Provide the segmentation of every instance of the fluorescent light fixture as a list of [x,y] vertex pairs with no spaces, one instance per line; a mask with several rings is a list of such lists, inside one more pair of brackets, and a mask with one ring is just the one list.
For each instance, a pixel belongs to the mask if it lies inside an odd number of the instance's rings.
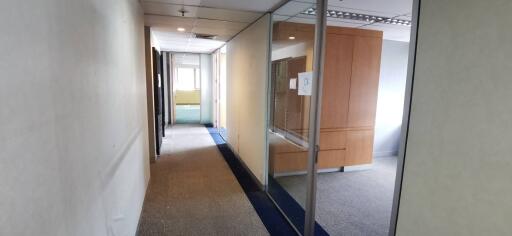
[[177,30],[180,32],[184,32],[186,29],[182,27],[178,27]]
[[291,40],[294,40],[295,38],[295,36],[289,36],[290,41]]
[[[334,10],[327,10],[327,17],[345,19],[351,20],[362,21],[369,23],[376,23],[391,24],[396,25],[411,26],[412,22],[408,20],[397,19],[393,17],[387,17],[372,15],[363,14],[351,12],[342,11]],[[300,14],[315,16],[316,14],[316,8],[309,8]]]

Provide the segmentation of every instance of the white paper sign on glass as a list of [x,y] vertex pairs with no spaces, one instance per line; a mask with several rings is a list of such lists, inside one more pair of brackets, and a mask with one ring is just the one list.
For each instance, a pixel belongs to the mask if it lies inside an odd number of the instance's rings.
[[291,78],[289,82],[289,88],[293,90],[296,90],[297,88],[297,78]]
[[304,72],[298,74],[298,95],[309,96],[311,96],[312,92],[312,84],[313,72]]

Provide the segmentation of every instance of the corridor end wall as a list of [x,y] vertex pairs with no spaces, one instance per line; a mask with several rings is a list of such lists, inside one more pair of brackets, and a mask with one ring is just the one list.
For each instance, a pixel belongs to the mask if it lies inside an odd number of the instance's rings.
[[227,43],[227,128],[228,132],[227,137],[227,141],[233,150],[261,183],[265,183],[265,164],[267,145],[266,146],[267,91],[269,48],[270,14],[266,14]]

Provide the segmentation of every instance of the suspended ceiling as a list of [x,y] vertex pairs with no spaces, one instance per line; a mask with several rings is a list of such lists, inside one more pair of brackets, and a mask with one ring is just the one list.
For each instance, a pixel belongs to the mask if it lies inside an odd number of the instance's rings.
[[[141,0],[145,15],[145,25],[151,26],[153,34],[157,40],[162,50],[167,51],[207,53],[219,48],[224,43],[270,9],[279,4],[282,0]],[[411,20],[412,0],[329,0],[328,9],[394,18],[406,20]],[[384,38],[389,40],[409,41],[410,26],[406,26],[377,23],[372,23],[334,18],[328,18],[328,25],[351,27],[380,30],[384,32]],[[300,14],[305,10],[315,5],[315,0],[291,0],[283,7],[276,11],[274,20],[285,20],[295,22],[314,23],[314,16]],[[194,38],[195,34],[216,35],[214,40]],[[178,27],[185,28],[185,32],[178,32]],[[182,17],[181,9],[186,11]]]
[[[386,17],[395,19],[411,21],[412,13],[412,0],[329,0],[328,5],[328,10],[342,11],[347,12]],[[387,24],[377,22],[373,23],[369,22],[328,17],[327,24],[333,26],[340,26],[356,28],[379,30],[384,32],[384,39],[409,42],[411,26]],[[315,0],[292,0],[275,12],[274,21],[284,20],[292,22],[305,23],[315,23],[315,16],[301,14],[306,10],[315,6]]]
[[[180,0],[141,0],[145,13],[145,24],[152,27],[152,31],[158,42],[162,50],[184,52],[210,52],[220,47],[224,43],[257,19],[264,13],[280,2],[280,0]],[[196,34],[216,35],[215,40],[198,39],[193,36]],[[185,32],[180,32],[176,29],[180,27],[185,28]],[[182,17],[181,9],[186,11]]]

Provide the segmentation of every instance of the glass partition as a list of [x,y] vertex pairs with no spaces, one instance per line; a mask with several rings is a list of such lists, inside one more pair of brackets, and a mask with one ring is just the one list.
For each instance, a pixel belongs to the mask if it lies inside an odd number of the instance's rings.
[[[383,1],[367,0],[349,1],[329,0],[327,11],[327,29],[325,37],[325,46],[321,118],[320,127],[320,149],[317,166],[318,170],[316,178],[316,221],[329,235],[388,235],[394,191],[398,146],[402,117],[408,61],[409,41],[411,26],[412,1]],[[311,8],[303,13],[309,15],[316,15],[316,9]]]
[[315,42],[315,16],[299,15],[304,10],[316,6],[316,1],[291,1],[274,12],[272,24],[272,40],[270,90],[270,120],[268,129],[269,163],[268,192],[299,233],[303,234],[304,230],[307,188],[308,151],[311,146],[308,141],[309,131],[310,105],[312,90],[313,68],[313,58]]
[[[268,193],[299,233],[306,235],[388,235],[393,205],[398,146],[407,77],[410,33],[412,24],[412,0],[381,2],[373,0],[347,1],[330,0],[291,0],[273,13],[270,89],[270,118],[268,130],[269,162]],[[315,44],[317,10],[317,1],[322,1],[318,6],[323,6],[326,26],[321,47]],[[315,79],[312,67],[321,63],[322,86],[317,94],[311,86]],[[315,109],[320,117],[315,130],[309,130],[310,118]],[[315,49],[324,47],[322,60],[313,57]],[[308,153],[314,147],[318,154],[315,161],[309,160]],[[316,94],[320,95],[321,107],[311,102]],[[319,135],[310,136],[312,131]]]

